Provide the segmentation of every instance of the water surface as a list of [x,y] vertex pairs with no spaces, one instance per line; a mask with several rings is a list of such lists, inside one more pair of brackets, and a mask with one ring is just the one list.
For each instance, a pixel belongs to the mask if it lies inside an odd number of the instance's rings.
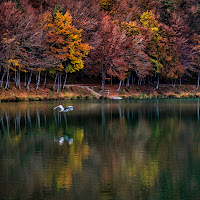
[[[200,135],[199,100],[129,100],[79,101],[13,103],[0,103],[0,199],[82,199],[124,200],[133,199],[191,199],[200,199]],[[74,112],[60,113],[52,108],[60,104],[74,106]]]

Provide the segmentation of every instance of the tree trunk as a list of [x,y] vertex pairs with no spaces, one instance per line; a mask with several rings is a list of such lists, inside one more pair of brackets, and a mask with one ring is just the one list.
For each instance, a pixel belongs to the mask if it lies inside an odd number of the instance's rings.
[[134,82],[134,78],[132,74],[132,86]]
[[138,87],[140,84],[140,78],[138,78]]
[[29,91],[29,86],[31,82],[32,72],[31,70],[29,78],[27,83],[26,90]]
[[59,93],[60,85],[60,79],[61,81],[60,77],[61,79],[61,75],[58,74],[58,80],[57,89],[57,93]]
[[25,76],[24,87],[26,87],[27,75],[25,71]]
[[14,68],[16,69],[15,74],[15,79],[14,82],[15,80],[15,85],[16,87],[19,86],[19,69]]
[[45,71],[45,77],[43,85],[47,84],[46,83],[46,81],[47,71]]
[[56,73],[53,86],[53,90],[55,90],[56,81],[57,81],[58,72],[56,70]]
[[182,84],[182,78],[180,76],[180,87]]
[[104,89],[105,82],[106,74],[106,70],[103,66],[102,68],[102,80],[101,89]]
[[9,68],[7,71],[7,77],[6,82],[5,89],[9,88]]
[[16,87],[17,85],[20,90],[21,90],[20,76],[20,71],[21,70],[17,69],[16,78]]
[[127,80],[126,87],[129,87],[130,83],[129,85],[130,79],[130,72],[127,76]]
[[60,90],[62,86],[62,74],[60,74]]
[[36,89],[37,91],[40,83],[40,77],[41,71],[38,71],[38,74],[36,80],[37,81],[36,85]]
[[63,87],[62,88],[64,89],[66,84],[67,76],[67,72],[65,75],[64,84],[63,82]]
[[151,84],[151,81],[149,76],[148,75],[147,80],[148,84]]
[[111,86],[113,83],[113,77],[111,75]]
[[159,85],[159,74],[157,74],[157,78],[156,89],[158,89]]
[[3,80],[6,74],[6,72],[3,72],[0,83],[0,87],[4,86],[3,85]]
[[122,84],[124,87],[125,80],[126,79],[123,79]]
[[120,80],[119,85],[117,91],[118,92],[119,92],[122,84],[122,80]]
[[14,81],[16,87],[17,85],[17,71],[15,66],[15,73],[14,71],[15,76],[14,74]]
[[198,73],[197,85],[197,89],[199,89],[200,76],[200,73]]
[[172,87],[175,88],[175,80],[172,80]]

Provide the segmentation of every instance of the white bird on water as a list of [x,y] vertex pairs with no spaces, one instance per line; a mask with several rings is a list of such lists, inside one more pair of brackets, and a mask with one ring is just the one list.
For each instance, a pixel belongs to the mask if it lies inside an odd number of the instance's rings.
[[65,108],[61,105],[58,106],[53,109],[61,108],[60,109],[59,113],[60,112],[65,112],[72,111],[73,110],[73,106],[69,106]]

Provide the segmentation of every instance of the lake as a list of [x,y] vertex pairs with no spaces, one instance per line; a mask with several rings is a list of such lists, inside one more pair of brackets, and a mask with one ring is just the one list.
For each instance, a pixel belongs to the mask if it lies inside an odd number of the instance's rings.
[[[0,199],[46,199],[51,200],[55,199],[108,200],[150,199],[154,200],[158,199],[191,199],[189,200],[200,199],[200,126],[199,99],[163,100],[112,100],[64,101],[16,103],[0,103]],[[66,113],[60,113],[52,108],[60,104],[66,106],[70,105],[74,106],[74,110]]]

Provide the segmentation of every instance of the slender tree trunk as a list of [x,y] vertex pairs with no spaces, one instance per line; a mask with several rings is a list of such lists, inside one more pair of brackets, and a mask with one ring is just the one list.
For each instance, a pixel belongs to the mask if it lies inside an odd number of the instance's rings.
[[27,75],[25,71],[25,76],[24,87],[26,87]]
[[103,66],[102,68],[102,80],[101,89],[104,89],[105,82],[106,74],[106,70]]
[[3,81],[6,74],[6,72],[3,72],[0,83],[0,87],[4,86],[3,85]]
[[119,85],[117,91],[118,92],[119,92],[122,84],[122,80],[120,80]]
[[31,70],[29,78],[27,83],[26,90],[29,91],[29,86],[31,82],[32,75],[32,71]]
[[113,83],[113,78],[111,74],[111,86]]
[[182,84],[182,78],[180,76],[180,87]]
[[17,88],[18,84],[18,69],[16,69],[15,74],[15,85]]
[[127,76],[127,80],[126,87],[129,87],[130,83],[129,85],[130,81],[130,72]]
[[19,90],[21,90],[21,86],[20,75],[20,69],[18,69],[18,84]]
[[38,74],[36,80],[37,81],[36,85],[36,89],[37,91],[40,83],[40,77],[41,71],[38,71]]
[[64,89],[66,84],[67,76],[67,72],[65,75],[63,86],[62,88]]
[[132,86],[134,82],[134,78],[132,74]]
[[38,76],[38,72],[36,72],[36,86],[37,84]]
[[199,89],[200,76],[200,73],[198,73],[197,85],[197,89]]
[[15,82],[16,88],[18,85],[18,87],[21,91],[20,77],[20,69],[17,69],[15,76]]
[[125,79],[123,79],[122,84],[124,86]]
[[43,85],[47,84],[46,83],[46,81],[47,71],[45,71],[45,77]]
[[172,87],[175,88],[175,80],[172,80]]
[[17,85],[17,71],[15,66],[15,73],[14,71],[15,76],[14,74],[14,81],[16,87]]
[[157,78],[156,89],[158,89],[159,85],[159,74],[157,74]]
[[57,81],[58,72],[56,70],[56,73],[53,86],[53,90],[55,90],[56,81]]
[[59,78],[60,75],[58,73],[58,80],[57,89],[57,93],[59,93],[60,85],[60,76]]
[[7,71],[7,77],[6,82],[5,89],[9,88],[9,76],[10,78],[9,73],[9,68]]
[[60,74],[60,90],[62,87],[62,74]]

